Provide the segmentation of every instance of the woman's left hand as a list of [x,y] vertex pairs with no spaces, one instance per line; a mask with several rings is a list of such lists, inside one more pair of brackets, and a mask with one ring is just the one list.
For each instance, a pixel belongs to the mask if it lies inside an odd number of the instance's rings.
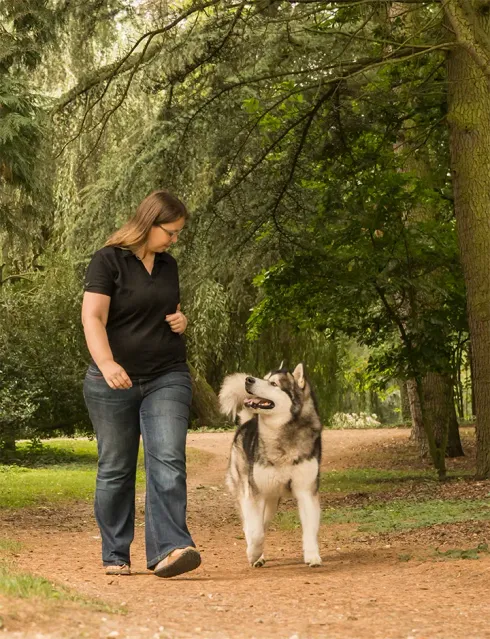
[[176,313],[172,314],[166,316],[165,319],[169,324],[172,331],[181,335],[185,330],[187,326],[187,319],[183,313],[179,309]]

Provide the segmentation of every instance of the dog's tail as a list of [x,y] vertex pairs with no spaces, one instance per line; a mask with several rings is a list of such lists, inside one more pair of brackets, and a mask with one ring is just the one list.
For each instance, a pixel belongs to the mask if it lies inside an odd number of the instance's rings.
[[231,415],[234,421],[238,412],[243,406],[244,399],[249,396],[245,389],[245,381],[248,375],[243,373],[235,373],[226,377],[223,382],[219,395],[219,399],[221,411],[226,415]]

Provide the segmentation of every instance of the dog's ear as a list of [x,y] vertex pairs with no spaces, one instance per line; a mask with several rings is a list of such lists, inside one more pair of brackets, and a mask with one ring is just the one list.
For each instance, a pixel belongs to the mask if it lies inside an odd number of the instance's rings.
[[296,367],[293,372],[293,376],[296,381],[298,385],[301,389],[304,389],[305,385],[304,369],[303,364],[304,363],[299,363]]

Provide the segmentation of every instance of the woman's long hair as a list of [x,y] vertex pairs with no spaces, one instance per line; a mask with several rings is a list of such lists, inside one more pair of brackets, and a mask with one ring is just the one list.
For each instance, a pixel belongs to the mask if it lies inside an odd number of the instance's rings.
[[189,214],[184,204],[175,196],[165,189],[153,191],[140,203],[133,218],[112,234],[106,242],[104,246],[114,246],[131,250],[133,254],[146,244],[151,228],[165,223],[169,223],[183,218],[188,220]]

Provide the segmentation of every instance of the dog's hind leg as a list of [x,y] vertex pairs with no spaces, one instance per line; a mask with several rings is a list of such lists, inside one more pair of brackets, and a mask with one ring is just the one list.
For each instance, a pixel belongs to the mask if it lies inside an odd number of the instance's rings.
[[299,513],[302,526],[303,536],[303,544],[304,562],[312,567],[321,565],[322,561],[319,553],[318,542],[318,536],[321,514],[321,510],[318,493],[313,495],[310,491],[302,490],[295,493],[298,503]]
[[240,499],[240,507],[242,512],[243,524],[247,545],[247,556],[250,563],[253,567],[260,567],[264,565],[265,561],[263,556],[264,538],[264,518],[265,504],[264,500],[252,497],[251,495]]

